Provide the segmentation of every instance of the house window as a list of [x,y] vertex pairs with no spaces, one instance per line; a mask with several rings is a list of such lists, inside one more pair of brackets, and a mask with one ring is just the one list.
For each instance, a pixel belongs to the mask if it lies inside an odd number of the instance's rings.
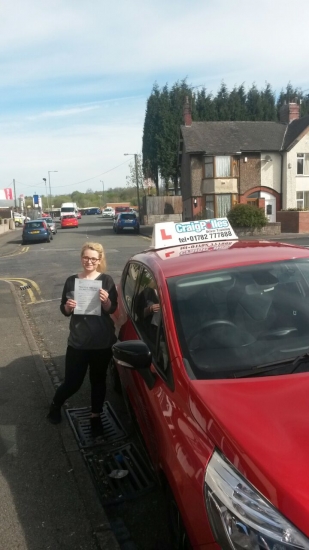
[[[215,178],[213,177],[219,178],[232,177],[231,170],[231,156],[226,156],[205,157],[205,178]],[[213,169],[215,164],[215,170]]]
[[231,177],[231,160],[230,156],[216,156],[215,159],[215,171],[216,177]]
[[305,153],[298,153],[297,156],[297,175],[309,175],[309,154]]
[[206,219],[212,219],[215,217],[214,212],[214,195],[206,195],[206,204],[205,202],[206,210]]
[[309,191],[298,191],[296,194],[296,198],[297,208],[302,209],[309,209]]
[[211,219],[215,217],[226,217],[227,213],[228,213],[232,206],[232,200],[234,197],[236,201],[235,195],[227,194],[219,194],[215,195],[206,195],[205,200],[206,219]]
[[212,178],[214,177],[213,162],[213,157],[205,157],[205,178]]
[[230,194],[220,194],[216,195],[216,207],[217,217],[221,218],[222,217],[226,217],[228,212],[231,208],[232,200],[232,195]]

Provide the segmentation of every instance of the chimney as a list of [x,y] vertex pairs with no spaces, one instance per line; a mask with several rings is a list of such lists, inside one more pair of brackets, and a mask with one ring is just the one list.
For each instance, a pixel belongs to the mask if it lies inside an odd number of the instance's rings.
[[281,106],[280,111],[280,122],[283,123],[288,124],[294,120],[299,119],[300,115],[300,105],[295,102],[289,102]]
[[191,109],[188,96],[186,96],[186,99],[183,108],[183,115],[184,125],[187,126],[191,126],[192,124],[192,120]]

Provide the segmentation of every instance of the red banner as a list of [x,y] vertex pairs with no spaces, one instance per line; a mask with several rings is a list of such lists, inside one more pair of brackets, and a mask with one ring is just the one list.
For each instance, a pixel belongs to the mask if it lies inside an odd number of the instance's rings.
[[5,200],[13,200],[13,192],[12,188],[5,188],[4,191],[5,196]]

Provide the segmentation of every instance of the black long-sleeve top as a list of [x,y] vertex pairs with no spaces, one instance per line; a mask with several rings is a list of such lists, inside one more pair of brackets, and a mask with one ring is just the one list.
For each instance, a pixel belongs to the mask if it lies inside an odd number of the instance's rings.
[[114,281],[110,275],[100,273],[96,279],[102,281],[102,288],[108,292],[111,305],[107,312],[101,306],[101,316],[89,315],[79,315],[72,313],[68,314],[65,310],[64,306],[69,298],[74,299],[75,280],[78,278],[78,275],[72,275],[66,281],[63,290],[60,308],[61,312],[66,316],[70,316],[70,331],[67,344],[77,349],[103,349],[110,348],[116,342],[115,329],[114,324],[110,316],[117,308],[117,292]]

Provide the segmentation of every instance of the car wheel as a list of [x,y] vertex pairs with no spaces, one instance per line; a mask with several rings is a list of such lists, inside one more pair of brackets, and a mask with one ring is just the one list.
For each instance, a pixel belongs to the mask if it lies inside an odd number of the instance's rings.
[[117,235],[118,234],[120,234],[120,230],[121,231],[118,227],[116,230]]
[[140,233],[140,229],[138,228],[135,230],[136,234],[139,234]]
[[192,547],[189,541],[176,501],[171,489],[167,484],[166,491],[166,498],[168,517],[168,524],[170,532],[171,542],[171,548],[175,550],[192,550]]
[[22,245],[26,245],[27,243],[27,241],[23,240],[22,241]]

